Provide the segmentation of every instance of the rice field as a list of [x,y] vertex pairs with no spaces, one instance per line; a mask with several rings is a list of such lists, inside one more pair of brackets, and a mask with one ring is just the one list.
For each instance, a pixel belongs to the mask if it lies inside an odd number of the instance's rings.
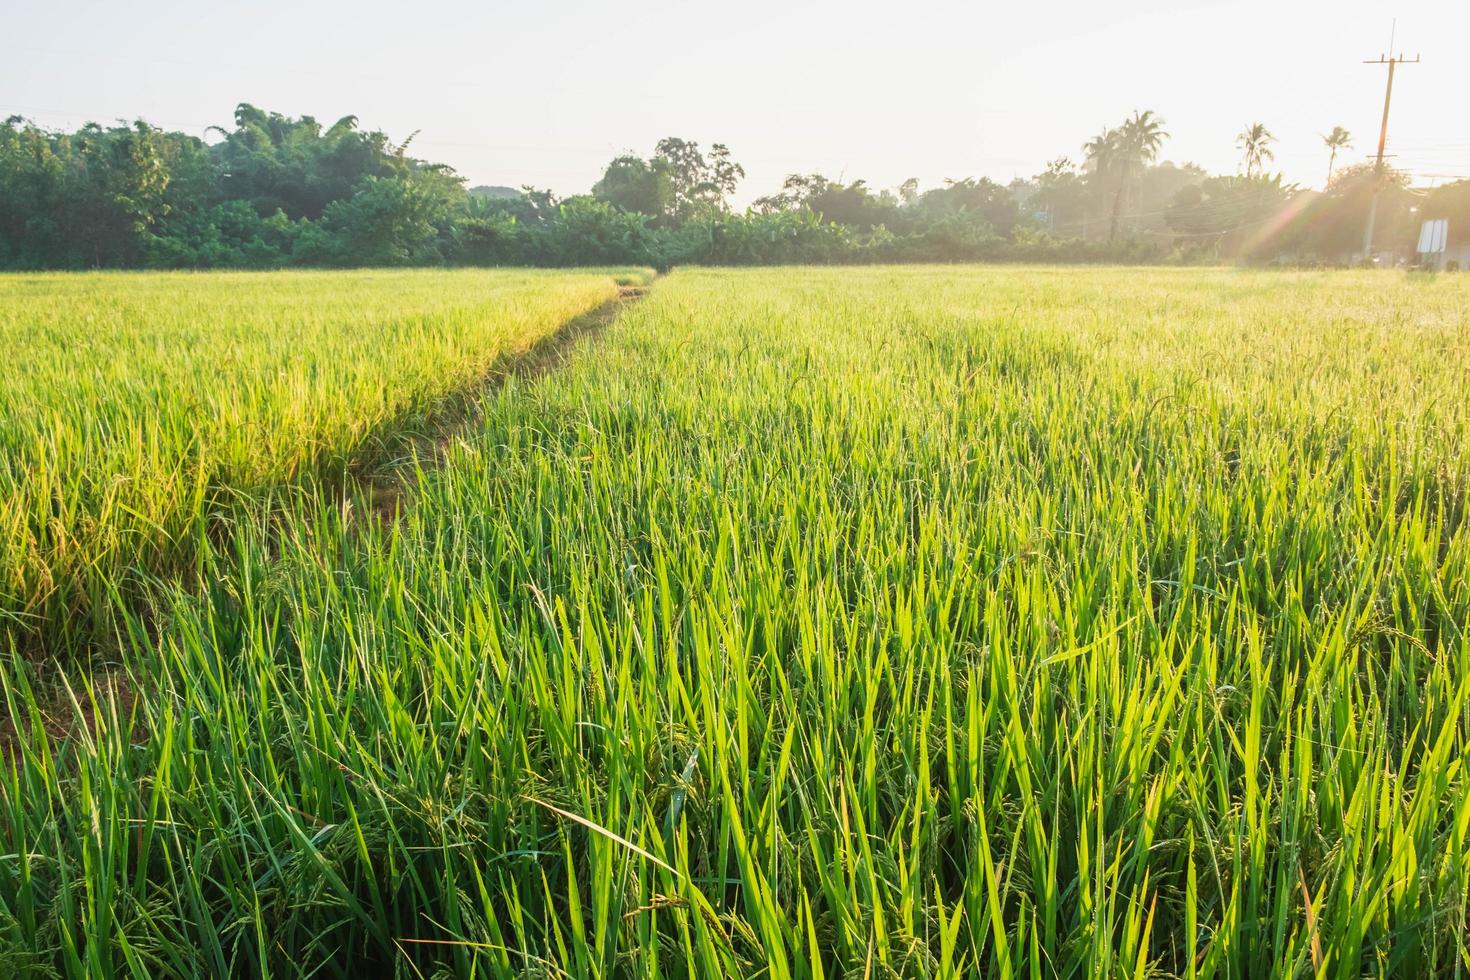
[[120,579],[140,567],[154,571],[186,568],[199,543],[242,496],[255,498],[274,487],[341,470],[384,428],[395,429],[482,373],[499,357],[519,352],[569,318],[617,295],[612,275],[517,272],[372,271],[347,273],[229,274],[55,274],[0,277],[0,344],[8,361],[0,379],[0,629],[33,645],[38,636],[57,646],[96,625]]
[[[227,535],[197,537],[194,579],[151,578],[148,609],[114,601],[118,649],[66,672],[14,655],[0,668],[0,957],[14,975],[110,976],[1320,978],[1461,976],[1469,973],[1470,535],[1470,282],[1371,272],[914,267],[674,271],[555,372],[482,391],[474,420],[434,460],[406,459],[413,483],[387,514],[361,488],[233,507]],[[340,340],[334,377],[415,377],[406,390],[463,384],[475,335],[477,273],[451,273],[432,290],[466,332],[435,354],[410,335],[390,362],[376,342]],[[545,323],[604,298],[606,277],[504,274]],[[253,442],[251,479],[292,480],[305,436]],[[347,416],[372,400],[365,381],[330,409],[294,410],[296,386],[256,397],[289,419]],[[100,402],[71,402],[53,373],[25,396],[84,425]],[[5,431],[11,457],[39,431],[31,421]],[[82,311],[95,285],[57,277]],[[182,365],[166,384],[207,391]],[[269,372],[302,370],[286,344]],[[211,316],[218,330],[258,334],[230,316]],[[128,560],[115,544],[101,580]],[[37,463],[7,463],[22,486]]]

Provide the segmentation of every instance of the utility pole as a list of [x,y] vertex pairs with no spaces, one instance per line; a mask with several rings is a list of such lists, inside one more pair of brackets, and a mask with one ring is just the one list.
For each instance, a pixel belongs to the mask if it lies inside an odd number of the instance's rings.
[[1386,91],[1379,139],[1378,143],[1372,193],[1363,239],[1363,252],[1365,261],[1371,260],[1378,198],[1383,182],[1385,148],[1395,69],[1399,64],[1417,64],[1421,61],[1418,55],[1412,60],[1407,59],[1401,54],[1397,56],[1390,55],[1386,57],[1381,54],[1379,59],[1363,61],[1367,64],[1386,64],[1388,68]]

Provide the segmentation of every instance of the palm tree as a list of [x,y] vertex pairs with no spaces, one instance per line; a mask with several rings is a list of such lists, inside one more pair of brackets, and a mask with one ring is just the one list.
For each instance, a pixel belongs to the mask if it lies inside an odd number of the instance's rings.
[[1274,160],[1274,153],[1269,146],[1277,141],[1273,134],[1262,123],[1256,122],[1245,129],[1237,136],[1237,146],[1242,149],[1246,170],[1245,175],[1248,179],[1254,176],[1255,172],[1265,161]]
[[1156,160],[1163,141],[1170,135],[1163,129],[1164,121],[1151,111],[1136,112],[1117,129],[1108,129],[1083,146],[1084,151],[1098,172],[1112,171],[1117,181],[1110,222],[1109,241],[1115,240],[1129,183],[1136,171],[1139,175],[1146,165]]
[[1330,133],[1322,137],[1325,144],[1330,150],[1329,166],[1327,179],[1329,184],[1334,172],[1336,156],[1340,150],[1352,148],[1352,138],[1350,132],[1340,125],[1334,127]]
[[1087,142],[1082,147],[1087,164],[1093,168],[1094,172],[1100,173],[1111,168],[1118,141],[1116,131],[1110,128],[1104,128],[1099,134]]
[[[1099,134],[1084,144],[1082,148],[1085,158],[1085,167],[1097,181],[1099,188],[1105,187],[1118,163],[1120,141],[1118,131],[1105,127]],[[1086,234],[1086,214],[1091,208],[1084,208],[1084,238]]]
[[1133,118],[1125,122],[1122,128],[1125,141],[1138,163],[1150,163],[1156,160],[1163,142],[1170,134],[1162,128],[1166,122],[1150,110],[1141,112],[1135,111]]

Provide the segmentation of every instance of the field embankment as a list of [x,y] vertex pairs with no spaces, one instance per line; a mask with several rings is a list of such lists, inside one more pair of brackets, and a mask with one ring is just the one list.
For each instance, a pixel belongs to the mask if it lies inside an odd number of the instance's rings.
[[0,958],[75,975],[856,976],[1100,977],[1453,976],[1466,960],[1470,762],[1470,456],[1470,284],[1374,274],[950,268],[675,272],[560,370],[486,392],[475,432],[452,442],[387,522],[355,519],[362,507],[297,497],[285,524],[242,521],[230,550],[209,551],[206,593],[177,592],[160,636],[137,632],[121,663],[138,693],[128,704],[77,683],[86,738],[48,740],[18,671],[3,677],[22,757],[0,772]]
[[60,652],[109,625],[111,608],[145,575],[170,575],[192,567],[203,543],[223,532],[239,509],[302,480],[333,479],[495,365],[512,359],[579,314],[617,296],[621,273],[363,271],[342,273],[29,275],[0,277],[0,341],[9,363],[0,379],[0,628],[20,646]]

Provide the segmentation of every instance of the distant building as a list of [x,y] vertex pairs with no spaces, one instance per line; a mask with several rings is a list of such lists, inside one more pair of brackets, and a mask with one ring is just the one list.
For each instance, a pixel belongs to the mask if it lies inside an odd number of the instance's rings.
[[1417,249],[1421,266],[1438,271],[1455,270],[1470,270],[1470,235],[1451,236],[1448,218],[1442,218],[1423,221]]

